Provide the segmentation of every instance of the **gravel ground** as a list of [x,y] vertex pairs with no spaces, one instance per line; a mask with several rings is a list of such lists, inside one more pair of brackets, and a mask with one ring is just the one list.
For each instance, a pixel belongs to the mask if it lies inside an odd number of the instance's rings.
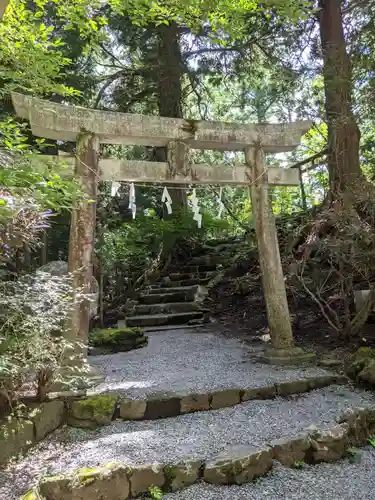
[[89,362],[107,376],[105,382],[96,387],[96,391],[110,390],[125,391],[128,397],[136,398],[157,392],[184,391],[205,392],[210,390],[238,386],[251,387],[268,385],[277,381],[283,381],[324,374],[328,372],[318,367],[294,368],[277,367],[256,363],[249,358],[250,348],[237,340],[225,338],[219,334],[199,333],[188,330],[171,330],[149,334],[149,346],[126,353],[103,356],[92,356]]
[[322,464],[314,466],[307,466],[302,470],[297,471],[279,466],[273,469],[267,477],[259,479],[254,483],[238,486],[221,487],[204,484],[198,484],[176,493],[163,496],[163,500],[373,500],[375,496],[375,449],[369,448],[362,451],[362,457],[359,463],[353,464],[346,460],[331,464]]
[[358,407],[375,406],[375,394],[358,390],[352,390],[348,387],[338,386],[315,391],[299,397],[261,401],[252,401],[229,408],[153,421],[133,422],[116,421],[112,424],[94,431],[86,431],[70,428],[61,429],[37,446],[23,459],[0,474],[0,497],[9,500],[16,499],[15,492],[20,493],[41,475],[48,475],[82,466],[93,466],[116,460],[130,465],[138,463],[157,462],[169,463],[189,457],[208,458],[226,448],[227,444],[243,444],[260,445],[277,438],[294,436],[313,424],[322,428],[331,426],[347,407]]

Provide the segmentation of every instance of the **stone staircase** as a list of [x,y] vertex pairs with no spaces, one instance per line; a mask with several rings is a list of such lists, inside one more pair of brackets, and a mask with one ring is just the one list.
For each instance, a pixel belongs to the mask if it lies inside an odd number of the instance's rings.
[[125,326],[120,319],[119,326],[151,328],[155,327],[159,329],[165,327],[198,325],[207,321],[206,315],[208,311],[201,305],[208,292],[206,285],[217,275],[218,267],[236,251],[238,244],[236,240],[222,243],[214,241],[198,250],[198,255],[194,256],[186,263],[174,263],[163,273],[155,284],[144,288],[136,301],[128,301],[125,316]]

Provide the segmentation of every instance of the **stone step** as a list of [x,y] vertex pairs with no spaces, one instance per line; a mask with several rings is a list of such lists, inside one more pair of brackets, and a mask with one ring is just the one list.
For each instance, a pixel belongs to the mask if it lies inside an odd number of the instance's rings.
[[164,287],[164,288],[157,284],[155,285],[151,285],[147,290],[147,294],[160,294],[169,293],[169,294],[177,292],[183,292],[188,293],[193,292],[194,294],[197,289],[196,285],[189,286],[173,287]]
[[[139,315],[144,315],[167,314],[182,313],[196,311],[200,311],[200,304],[194,301],[186,302],[182,301],[170,302],[166,302],[162,301],[162,303],[142,304],[135,307],[134,316]],[[155,295],[151,295],[151,297],[159,297],[161,296]],[[178,294],[170,294],[175,296]]]
[[[193,302],[197,291],[197,287],[185,288],[171,288],[172,291],[170,293],[168,288],[155,289],[156,291],[152,293],[144,294],[140,295],[139,300],[140,303],[149,305],[156,304],[178,302]],[[161,289],[164,293],[159,293]]]
[[185,312],[170,314],[158,314],[150,315],[134,316],[130,316],[126,317],[126,322],[127,326],[132,327],[144,327],[148,326],[169,325],[177,325],[187,323],[191,320],[201,318],[203,317],[203,313],[199,311],[194,311],[192,312]]
[[198,276],[198,278],[194,278],[182,279],[178,281],[160,281],[157,285],[163,288],[165,287],[172,288],[187,287],[197,285],[202,285],[202,286],[206,285],[211,281],[212,277],[199,278]]
[[181,272],[169,273],[162,277],[160,281],[163,281],[163,278],[167,278],[167,281],[171,280],[172,281],[180,281],[192,279],[204,279],[209,278],[215,274],[210,274],[210,272],[205,271],[203,272]]
[[202,264],[198,264],[178,265],[174,265],[169,267],[167,272],[163,273],[162,276],[167,276],[171,273],[193,274],[194,275],[209,272],[215,272],[218,264]]
[[148,492],[153,485],[167,491],[175,491],[202,481],[214,485],[251,483],[257,477],[265,476],[275,465],[275,460],[288,467],[295,467],[299,464],[337,461],[346,455],[349,448],[366,445],[368,438],[375,433],[375,395],[348,387],[333,386],[290,399],[246,402],[233,407],[220,409],[213,412],[197,413],[162,420],[133,422],[118,421],[80,437],[75,429],[67,427],[50,439],[48,448],[35,449],[31,455],[18,462],[16,470],[12,472],[12,483],[22,477],[28,469],[45,471],[47,461],[49,478],[41,480],[39,484],[40,494],[48,500],[65,500],[69,491],[69,498],[133,498]]

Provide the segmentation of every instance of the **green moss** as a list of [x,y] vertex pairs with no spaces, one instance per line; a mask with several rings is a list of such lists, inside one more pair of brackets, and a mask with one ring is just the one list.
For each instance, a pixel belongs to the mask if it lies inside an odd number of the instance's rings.
[[74,417],[79,418],[91,418],[95,420],[112,415],[117,401],[117,396],[112,394],[104,394],[90,397],[86,399],[74,402],[72,406],[72,412]]
[[126,342],[130,342],[135,340],[135,338],[142,337],[144,332],[142,328],[121,328],[117,329],[113,328],[114,329],[100,329],[92,331],[89,335],[89,343],[94,347],[100,347],[107,344],[120,344]]
[[20,497],[20,500],[41,500],[40,494],[39,496],[34,490],[30,490],[25,493],[25,494]]
[[92,484],[98,476],[99,478],[100,476],[100,470],[97,468],[91,468],[83,467],[79,469],[78,469],[75,474],[75,478],[80,484],[85,485]]

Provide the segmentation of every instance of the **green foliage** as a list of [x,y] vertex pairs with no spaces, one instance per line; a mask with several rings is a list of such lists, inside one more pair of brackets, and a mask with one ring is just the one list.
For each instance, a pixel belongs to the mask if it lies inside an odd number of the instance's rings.
[[148,491],[149,491],[150,498],[153,500],[162,500],[163,496],[163,492],[159,487],[155,486],[151,486]]
[[0,54],[1,68],[0,75],[3,81],[0,91],[0,96],[14,89],[30,92],[40,95],[47,93],[53,93],[69,96],[77,95],[77,90],[63,84],[61,72],[72,62],[64,54],[63,48],[64,44],[62,37],[53,25],[46,24],[43,20],[54,10],[56,21],[64,31],[78,30],[80,34],[87,42],[87,50],[93,47],[105,38],[99,29],[107,23],[103,16],[96,13],[100,3],[89,0],[69,0],[65,2],[41,0],[36,1],[30,10],[27,0],[11,0],[0,26]]
[[373,436],[369,438],[368,441],[370,445],[374,448],[375,448],[375,436]]
[[294,468],[297,469],[301,469],[305,468],[306,465],[304,461],[295,461],[293,465]]

